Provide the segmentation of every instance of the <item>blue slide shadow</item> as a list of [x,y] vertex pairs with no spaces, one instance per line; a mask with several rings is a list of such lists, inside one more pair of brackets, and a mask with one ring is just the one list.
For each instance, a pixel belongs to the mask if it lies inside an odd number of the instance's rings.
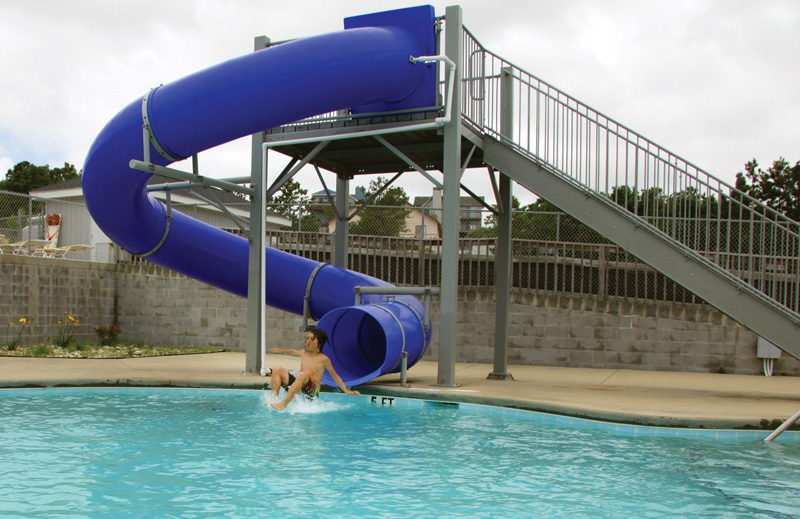
[[[346,18],[345,30],[294,41],[235,58],[154,89],[143,103],[139,98],[120,111],[101,131],[90,149],[84,165],[83,190],[89,212],[105,234],[131,254],[146,254],[148,260],[232,293],[246,297],[249,241],[173,210],[170,220],[163,205],[147,193],[146,186],[151,175],[129,168],[131,159],[144,160],[142,128],[146,120],[164,155],[150,144],[150,162],[164,166],[226,142],[317,114],[348,108],[357,113],[434,106],[436,93],[435,66],[410,62],[409,57],[435,55],[435,19],[432,5]],[[401,352],[407,352],[409,367],[420,359],[430,342],[431,332],[423,327],[424,307],[412,296],[363,296],[364,306],[352,306],[355,286],[392,286],[383,281],[339,267],[324,264],[314,278],[309,297],[311,315],[331,339],[324,350],[347,385],[357,385],[387,373],[399,372]],[[317,262],[266,247],[266,304],[302,315],[307,282]],[[332,385],[327,373],[323,381]]]

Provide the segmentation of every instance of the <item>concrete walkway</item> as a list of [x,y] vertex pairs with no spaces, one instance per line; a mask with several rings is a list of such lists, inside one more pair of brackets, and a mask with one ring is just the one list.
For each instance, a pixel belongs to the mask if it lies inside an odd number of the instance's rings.
[[[773,428],[800,409],[800,377],[775,377],[602,369],[586,369],[528,366],[512,366],[508,369],[515,379],[507,381],[486,380],[490,365],[458,363],[456,367],[457,388],[436,387],[437,363],[422,361],[409,371],[408,387],[401,387],[399,374],[385,376],[358,388],[364,394],[420,397],[429,399],[492,404],[628,423],[690,427],[723,428]],[[120,359],[84,359],[0,358],[0,388],[106,385],[242,388],[264,389],[269,382],[263,377],[243,374],[246,359],[243,353],[228,352],[212,354]],[[266,365],[280,364],[289,368],[298,366],[299,358],[269,354]]]

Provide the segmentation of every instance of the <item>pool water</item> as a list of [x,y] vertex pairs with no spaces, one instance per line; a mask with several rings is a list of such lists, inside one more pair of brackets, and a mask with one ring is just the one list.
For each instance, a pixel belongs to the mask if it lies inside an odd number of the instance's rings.
[[315,403],[298,402],[283,413],[269,409],[269,394],[257,391],[109,388],[0,391],[0,518],[226,517],[231,518],[286,517],[447,517],[601,518],[606,517],[796,517],[800,508],[800,444],[626,436],[607,431],[564,427],[444,405],[383,405],[368,398],[326,393]]

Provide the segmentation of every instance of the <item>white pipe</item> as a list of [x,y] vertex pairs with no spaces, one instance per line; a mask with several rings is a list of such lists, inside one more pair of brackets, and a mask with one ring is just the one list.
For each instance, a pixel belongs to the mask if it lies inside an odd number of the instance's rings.
[[456,65],[451,59],[444,55],[439,55],[435,56],[430,56],[410,57],[411,63],[416,63],[420,62],[425,63],[440,61],[444,62],[448,69],[447,89],[445,105],[445,115],[435,120],[440,126],[446,125],[450,122],[452,113],[452,101],[454,88],[455,72]]
[[764,358],[763,361],[763,372],[765,376],[772,376],[774,367],[774,359],[768,358]]

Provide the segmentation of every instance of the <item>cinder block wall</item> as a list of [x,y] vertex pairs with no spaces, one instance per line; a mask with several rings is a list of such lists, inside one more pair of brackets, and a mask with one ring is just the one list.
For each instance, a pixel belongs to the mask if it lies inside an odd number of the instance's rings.
[[[247,312],[246,299],[231,294],[150,263],[135,264],[120,264],[118,268],[120,309],[119,322],[124,334],[121,338],[127,341],[142,341],[147,343],[189,347],[218,347],[234,351],[244,351],[247,337]],[[268,347],[302,347],[302,317],[267,307]]]
[[[94,327],[113,322],[115,317],[123,330],[122,341],[182,346],[209,346],[244,352],[246,337],[246,300],[149,263],[113,265],[55,259],[0,255],[0,325],[24,315],[32,319],[34,335],[47,338],[55,333],[55,320],[67,310],[82,319],[77,337],[94,342]],[[554,366],[762,374],[762,362],[756,358],[756,334],[708,306],[656,304],[515,291],[511,300],[509,363]],[[491,363],[493,359],[495,300],[493,290],[462,290],[459,294],[457,361]],[[297,347],[302,346],[302,317],[268,307],[268,346]],[[776,364],[774,374],[800,376],[800,361],[784,355]],[[438,300],[433,303],[434,338],[426,359],[436,360],[438,347]]]
[[[642,303],[594,298],[515,291],[511,294],[508,363],[554,366],[752,374],[762,374],[762,361],[756,357],[757,335],[720,312],[704,305],[677,305]],[[493,363],[495,308],[494,292],[490,290],[464,290],[460,292],[460,307],[457,317],[459,333],[457,349],[459,361]],[[774,374],[799,376],[800,361],[785,355],[775,363]],[[438,305],[434,304],[434,324],[438,326]],[[432,358],[436,358],[437,335],[432,346]]]
[[0,342],[7,343],[9,335],[16,334],[19,326],[9,327],[9,323],[17,323],[21,316],[31,321],[21,338],[22,343],[42,342],[58,333],[58,320],[64,321],[64,313],[68,312],[79,320],[79,325],[73,329],[76,338],[88,341],[96,341],[95,327],[112,323],[114,319],[116,270],[114,265],[79,261],[3,254],[0,259]]

